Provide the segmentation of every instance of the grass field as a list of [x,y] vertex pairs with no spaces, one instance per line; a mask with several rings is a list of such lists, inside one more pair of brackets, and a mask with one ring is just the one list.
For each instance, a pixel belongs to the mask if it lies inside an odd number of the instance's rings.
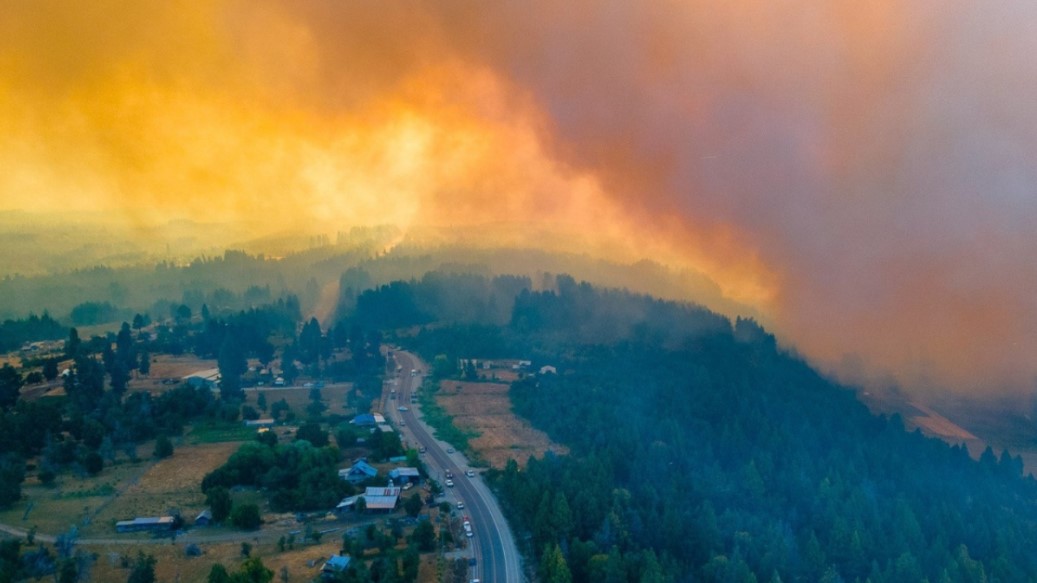
[[185,437],[185,441],[190,444],[208,444],[228,442],[241,442],[250,440],[255,437],[257,429],[253,427],[247,427],[241,422],[202,421],[193,426]]

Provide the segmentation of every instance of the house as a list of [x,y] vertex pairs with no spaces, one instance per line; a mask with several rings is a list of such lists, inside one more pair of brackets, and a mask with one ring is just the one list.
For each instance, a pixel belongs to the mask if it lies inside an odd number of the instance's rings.
[[218,368],[213,368],[194,372],[182,378],[183,381],[194,388],[207,388],[211,390],[217,390],[220,377]]
[[351,467],[339,470],[339,478],[354,483],[358,483],[378,475],[378,470],[362,459],[354,463]]
[[394,510],[398,503],[402,488],[393,486],[391,480],[389,486],[383,487],[367,487],[364,495],[367,511],[375,511],[390,512]]
[[210,510],[206,509],[199,514],[194,521],[195,526],[209,526],[212,521],[212,514]]
[[364,498],[366,510],[374,512],[391,512],[396,508],[403,488],[394,486],[391,480],[388,486],[367,487],[363,494],[346,497],[333,509],[336,515],[341,516],[346,512],[354,510],[359,499]]
[[394,469],[389,472],[389,476],[393,481],[395,483],[416,483],[420,481],[420,475],[417,468],[409,467],[402,467]]
[[335,577],[337,573],[341,572],[348,568],[351,559],[349,556],[337,555],[333,555],[321,568],[322,577],[325,578],[331,579]]
[[385,416],[377,413],[372,413],[370,414],[364,414],[358,415],[351,420],[350,423],[359,426],[365,426],[374,427],[380,424],[386,424]]
[[382,433],[391,433],[395,432],[395,431],[392,426],[382,423],[384,424],[379,424],[377,427],[378,431]]
[[131,520],[120,521],[116,523],[116,530],[121,533],[151,531],[149,532],[157,532],[172,529],[175,523],[173,516],[163,516],[161,517],[137,517]]

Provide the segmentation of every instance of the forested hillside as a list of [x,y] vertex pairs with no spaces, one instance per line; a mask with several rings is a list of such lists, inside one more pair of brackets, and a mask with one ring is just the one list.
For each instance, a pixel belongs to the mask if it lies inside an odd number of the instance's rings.
[[[392,326],[440,321],[409,341],[450,375],[457,357],[532,357],[536,366],[552,363],[559,374],[529,376],[512,385],[514,409],[572,449],[572,455],[531,461],[523,472],[513,463],[493,477],[516,526],[530,535],[529,546],[543,581],[607,582],[719,580],[728,581],[1016,581],[1037,579],[1037,561],[1031,547],[1037,536],[1037,482],[1022,475],[1021,459],[988,451],[976,462],[964,450],[904,429],[901,419],[873,416],[849,390],[820,376],[799,358],[780,349],[772,336],[751,320],[729,321],[703,309],[590,287],[560,276],[554,292],[518,291],[507,324],[462,317],[442,306],[428,281],[396,284],[362,294],[356,303],[358,317],[366,307],[404,300],[407,309],[393,314]],[[499,304],[494,282],[451,287],[475,295],[451,298],[454,305],[483,305],[492,297]],[[375,313],[366,311],[367,324],[375,324]]]

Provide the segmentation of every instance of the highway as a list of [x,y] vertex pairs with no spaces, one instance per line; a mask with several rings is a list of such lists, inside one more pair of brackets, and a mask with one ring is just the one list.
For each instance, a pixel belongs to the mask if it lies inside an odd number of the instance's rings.
[[[430,428],[424,424],[419,414],[410,403],[410,397],[420,386],[427,368],[415,355],[401,351],[395,351],[395,357],[401,370],[399,374],[398,400],[391,403],[390,413],[396,420],[403,419],[406,423],[405,428],[417,444],[426,448],[423,460],[429,472],[436,474],[446,490],[464,502],[465,508],[462,512],[469,517],[475,536],[469,540],[472,544],[477,562],[471,576],[483,582],[508,582],[520,583],[523,579],[520,560],[514,538],[495,498],[478,474],[468,478],[465,473],[469,466],[460,452],[448,453],[452,446],[434,439]],[[443,477],[448,469],[453,473],[455,486],[446,489]],[[400,405],[408,406],[408,411],[398,411]],[[417,376],[411,376],[411,370],[417,370]]]

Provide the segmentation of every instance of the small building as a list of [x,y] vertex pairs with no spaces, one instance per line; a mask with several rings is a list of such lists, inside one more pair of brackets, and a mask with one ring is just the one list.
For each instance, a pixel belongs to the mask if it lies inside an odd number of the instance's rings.
[[386,421],[384,416],[378,413],[370,413],[368,414],[364,414],[358,415],[351,420],[350,423],[359,426],[365,426],[374,427],[380,424],[385,424]]
[[394,433],[395,431],[392,426],[383,423],[377,426],[378,431],[382,433]]
[[335,577],[337,573],[341,572],[347,569],[351,561],[350,556],[337,555],[333,555],[324,564],[321,569],[321,573],[323,578],[331,579]]
[[160,517],[137,517],[131,520],[120,521],[116,523],[116,530],[121,533],[136,532],[157,532],[170,530],[174,527],[175,521],[172,516],[162,516]]
[[385,487],[370,487],[366,488],[364,496],[367,510],[373,512],[392,512],[396,507],[398,503],[402,488],[393,486],[391,481],[390,485]]
[[206,509],[199,514],[194,521],[194,526],[209,526],[212,522],[212,514],[210,510]]
[[271,418],[260,418],[262,419],[248,420],[244,420],[244,426],[249,427],[269,428],[274,426],[275,420]]
[[362,459],[354,463],[351,467],[339,470],[339,478],[354,483],[358,483],[378,475],[378,470]]
[[557,371],[556,367],[549,365],[544,365],[539,370],[540,375],[552,374],[556,375]]
[[393,481],[395,483],[416,483],[420,481],[420,475],[417,468],[409,467],[401,467],[399,468],[395,468],[389,472],[389,476]]
[[344,498],[334,509],[335,514],[340,516],[346,512],[354,509],[357,501],[360,497],[360,495],[355,495]]
[[194,388],[207,388],[214,391],[218,389],[220,376],[218,367],[194,372],[182,378],[183,381]]

